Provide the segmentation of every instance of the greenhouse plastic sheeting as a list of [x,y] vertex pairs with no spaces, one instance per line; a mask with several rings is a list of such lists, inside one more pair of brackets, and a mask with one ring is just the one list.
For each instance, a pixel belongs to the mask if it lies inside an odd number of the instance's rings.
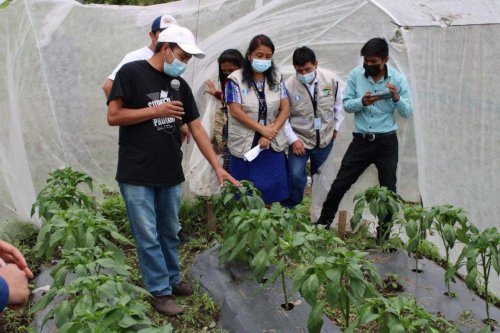
[[[468,1],[424,0],[340,0],[336,1],[272,0],[190,0],[146,7],[87,5],[68,0],[16,0],[0,13],[0,221],[12,218],[29,219],[30,208],[50,171],[67,165],[90,174],[98,181],[113,186],[117,155],[117,129],[107,126],[105,98],[101,88],[104,81],[125,53],[150,43],[147,35],[152,20],[160,14],[169,13],[195,33],[199,45],[208,55],[203,59],[192,59],[184,76],[193,89],[207,131],[211,133],[216,105],[211,96],[203,94],[205,79],[218,77],[216,59],[223,50],[233,47],[245,52],[251,38],[258,33],[268,34],[276,45],[274,60],[286,78],[293,73],[291,57],[296,46],[307,45],[316,51],[320,66],[334,72],[343,85],[349,71],[363,60],[358,54],[365,41],[376,36],[385,37],[390,43],[390,64],[408,77],[415,115],[409,121],[398,118],[400,150],[398,173],[398,191],[407,200],[423,202],[427,206],[449,203],[466,209],[472,222],[482,229],[496,224],[500,216],[499,203],[500,110],[499,83],[495,76],[499,71],[500,2],[493,0]],[[317,218],[319,209],[352,136],[353,115],[347,114],[328,162],[314,183],[312,218]],[[186,192],[202,195],[214,194],[219,188],[212,171],[192,142],[185,148],[184,169],[189,185]],[[340,208],[351,211],[353,194],[377,183],[376,170],[372,166],[345,196]]]

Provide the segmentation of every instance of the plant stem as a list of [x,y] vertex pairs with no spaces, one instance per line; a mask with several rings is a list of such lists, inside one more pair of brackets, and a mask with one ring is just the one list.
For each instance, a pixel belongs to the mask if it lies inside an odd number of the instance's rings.
[[[448,270],[449,266],[449,250],[446,244],[445,245],[445,260],[446,270]],[[447,288],[448,296],[451,297],[450,281],[447,279],[445,279],[445,283]],[[445,242],[444,242],[443,243],[447,243]]]
[[288,300],[286,287],[285,278],[285,273],[283,272],[282,271],[281,276],[282,286],[284,295],[285,305],[286,309],[288,309]]
[[418,268],[419,252],[419,245],[417,245],[416,250],[416,266],[415,271],[417,274],[419,269]]
[[489,301],[488,296],[489,296],[488,292],[489,272],[488,265],[491,265],[491,260],[487,260],[485,252],[481,254],[481,259],[483,267],[483,277],[485,284],[485,297],[486,307],[487,321],[489,326],[491,321],[490,317],[489,308]]
[[346,313],[345,321],[346,323],[346,327],[349,327],[350,308],[349,299],[347,294],[346,301],[346,310],[345,315]]

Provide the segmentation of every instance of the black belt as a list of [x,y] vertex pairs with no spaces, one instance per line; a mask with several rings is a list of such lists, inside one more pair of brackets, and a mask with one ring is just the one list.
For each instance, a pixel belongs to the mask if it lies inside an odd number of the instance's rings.
[[372,142],[380,138],[385,136],[392,135],[396,134],[396,130],[394,130],[389,132],[383,133],[359,133],[353,132],[353,136],[356,137],[362,138],[363,140]]

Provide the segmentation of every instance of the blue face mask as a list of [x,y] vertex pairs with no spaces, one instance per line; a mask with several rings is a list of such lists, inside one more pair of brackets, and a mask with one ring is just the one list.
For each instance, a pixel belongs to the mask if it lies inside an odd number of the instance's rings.
[[258,73],[262,73],[269,69],[270,68],[272,64],[272,60],[264,60],[252,58],[252,62],[251,64],[254,71]]
[[165,61],[163,67],[164,73],[172,77],[178,77],[183,74],[187,67],[187,64],[184,63],[179,60],[174,56],[174,60],[173,60],[172,64],[170,64]]
[[311,72],[303,75],[301,74],[297,74],[297,79],[302,83],[306,85],[306,84],[310,84],[314,79],[316,74],[315,71],[313,71]]

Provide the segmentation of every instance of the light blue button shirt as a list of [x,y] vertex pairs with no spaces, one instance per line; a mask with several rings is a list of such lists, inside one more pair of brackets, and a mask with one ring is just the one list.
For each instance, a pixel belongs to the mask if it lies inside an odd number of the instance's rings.
[[[347,84],[343,100],[345,113],[355,113],[355,125],[354,132],[359,133],[386,133],[397,129],[397,125],[394,118],[395,109],[402,117],[407,118],[412,114],[412,108],[408,88],[408,84],[405,77],[387,65],[387,76],[375,83],[371,76],[365,78],[363,66],[358,66],[349,73]],[[371,91],[372,94],[387,91],[386,83],[389,82],[396,86],[401,99],[396,104],[392,99],[384,100],[380,100],[369,106],[362,106],[362,98],[367,91]]]

